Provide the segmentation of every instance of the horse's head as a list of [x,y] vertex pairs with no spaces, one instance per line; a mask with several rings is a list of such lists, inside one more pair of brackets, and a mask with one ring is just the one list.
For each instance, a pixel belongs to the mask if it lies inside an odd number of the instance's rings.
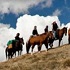
[[53,46],[54,38],[53,32],[51,31],[49,31],[48,34],[48,42],[51,48]]
[[23,38],[20,38],[20,43],[24,45],[24,41]]
[[67,34],[67,27],[65,27],[64,26],[63,31],[65,34],[66,36]]
[[47,38],[49,43],[53,43],[54,39],[54,36],[52,31],[49,31],[47,34]]
[[48,36],[48,38],[53,39],[54,37],[54,36],[52,31],[49,31]]

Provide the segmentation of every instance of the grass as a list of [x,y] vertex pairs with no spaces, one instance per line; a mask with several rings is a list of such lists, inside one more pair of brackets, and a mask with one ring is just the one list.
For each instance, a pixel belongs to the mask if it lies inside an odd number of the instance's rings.
[[64,61],[63,65],[66,69],[66,67],[70,67],[70,59],[68,59]]
[[43,51],[40,53],[34,53],[33,55],[29,54],[27,54],[20,56],[16,58],[11,59],[5,62],[0,63],[0,70],[70,70],[69,67],[70,69],[70,45],[67,45],[53,49],[48,50],[48,52]]

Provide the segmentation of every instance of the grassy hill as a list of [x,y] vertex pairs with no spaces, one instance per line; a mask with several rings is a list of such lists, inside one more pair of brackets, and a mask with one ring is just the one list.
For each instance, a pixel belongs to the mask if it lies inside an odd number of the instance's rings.
[[34,55],[28,54],[27,54],[20,56],[16,58],[11,59],[7,61],[3,62],[0,63],[0,70],[70,70],[70,45],[63,45],[65,46],[61,46],[57,48],[49,49],[48,52],[44,51],[41,51],[41,53],[37,53],[39,52],[32,54]]

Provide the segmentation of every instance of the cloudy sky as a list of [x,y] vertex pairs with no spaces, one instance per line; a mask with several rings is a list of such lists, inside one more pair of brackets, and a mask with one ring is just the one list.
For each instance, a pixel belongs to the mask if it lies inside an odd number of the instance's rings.
[[20,0],[22,1],[18,0],[0,0],[0,22],[6,24],[10,24],[10,26],[16,28],[17,17],[18,19],[19,17],[25,15],[23,14],[36,15],[37,14],[41,16],[49,16],[47,15],[52,16],[58,16],[58,17],[61,22],[62,23],[66,24],[67,23],[70,21],[70,3],[69,5],[70,0]]
[[[43,33],[44,31],[45,26],[47,25],[49,26],[49,30],[52,30],[52,25],[51,25],[53,21],[56,21],[60,29],[61,28],[64,26],[68,27],[69,29],[70,27],[70,3],[69,5],[70,0],[0,0],[0,46],[1,50],[0,53],[3,53],[1,54],[0,55],[0,61],[3,61],[5,59],[5,55],[4,51],[7,43],[8,41],[9,40],[14,39],[15,36],[17,32],[20,32],[20,37],[23,37],[25,42],[29,39],[30,35],[32,35],[32,31],[34,26],[36,25],[38,30],[39,34]],[[65,39],[65,36],[63,41],[62,43],[63,45],[63,42],[66,43],[67,43],[66,39],[68,38],[66,37]],[[24,49],[24,53],[26,52],[25,50],[25,46],[22,48]],[[55,41],[54,45],[56,43]],[[3,48],[3,52],[2,50]],[[58,42],[57,43],[58,45]]]

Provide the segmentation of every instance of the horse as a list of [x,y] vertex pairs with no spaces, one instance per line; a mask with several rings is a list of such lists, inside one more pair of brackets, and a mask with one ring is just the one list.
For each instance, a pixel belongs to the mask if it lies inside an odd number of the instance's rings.
[[12,44],[14,48],[15,55],[16,57],[16,52],[15,51],[19,52],[18,53],[18,56],[21,55],[22,51],[22,43],[24,46],[24,42],[23,38],[20,38],[20,40],[16,42],[13,42]]
[[70,45],[70,29],[69,27],[68,34],[68,42]]
[[9,59],[13,57],[13,48],[9,48],[7,46],[5,50],[6,56],[6,60],[8,58]]
[[29,51],[29,50],[32,45],[31,53],[33,53],[34,46],[37,45],[38,45],[38,51],[42,50],[41,49],[42,44],[43,44],[47,47],[46,48],[48,52],[48,42],[51,42],[47,39],[49,39],[49,38],[53,40],[51,40],[52,42],[50,43],[54,43],[53,42],[54,39],[52,38],[54,37],[52,31],[48,31],[50,32],[43,33],[37,36],[31,36],[27,42],[26,43],[26,50],[28,55]]
[[57,29],[56,33],[56,37],[57,39],[55,40],[59,40],[59,47],[64,34],[67,35],[67,27],[63,27],[62,29]]
[[[23,38],[20,38],[19,41],[17,41],[13,40],[12,43],[13,44],[9,44],[11,45],[7,46],[5,50],[6,56],[6,60],[8,56],[8,59],[13,57],[14,53],[16,57],[16,51],[18,51],[18,56],[21,55],[22,51],[22,43],[24,46],[24,42]],[[10,48],[9,46],[10,46],[12,47]]]

